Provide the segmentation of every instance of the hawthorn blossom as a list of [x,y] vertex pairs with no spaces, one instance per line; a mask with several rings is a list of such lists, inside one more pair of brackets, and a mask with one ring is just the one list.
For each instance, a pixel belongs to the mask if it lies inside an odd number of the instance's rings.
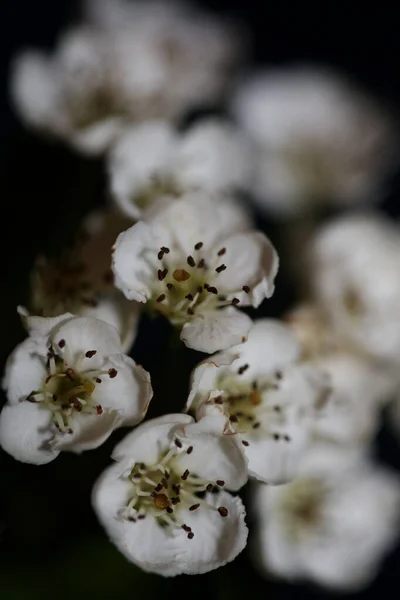
[[19,308],[23,317],[30,314],[46,317],[54,317],[67,312],[77,315],[96,317],[116,327],[121,337],[123,352],[129,351],[135,338],[140,309],[140,304],[129,302],[113,284],[113,274],[110,267],[111,261],[111,247],[118,233],[129,226],[130,222],[114,212],[105,210],[92,213],[85,219],[74,245],[58,257],[50,259],[41,255],[36,261],[31,276],[31,291],[28,309]]
[[8,400],[0,415],[0,443],[3,449],[19,461],[37,464],[44,464],[51,461],[63,450],[79,453],[100,446],[117,427],[136,424],[144,418],[152,393],[149,374],[122,352],[120,339],[116,329],[103,321],[90,317],[78,317],[67,313],[53,318],[27,317],[26,322],[30,336],[17,346],[8,359],[3,384]]
[[322,227],[316,234],[311,246],[310,257],[310,270],[315,300],[320,303],[328,316],[332,328],[338,331],[341,336],[348,339],[361,350],[374,358],[398,362],[400,353],[400,232],[397,225],[375,214],[371,213],[339,218]]
[[226,421],[222,415],[217,419],[206,418],[196,423],[188,415],[170,414],[147,422],[126,436],[115,448],[112,456],[116,463],[106,469],[95,485],[92,495],[93,508],[111,540],[128,559],[145,570],[168,576],[203,573],[224,565],[234,559],[245,547],[247,539],[247,528],[244,521],[245,510],[240,498],[231,496],[225,489],[236,491],[246,482],[247,474],[245,459],[234,435],[225,433]]
[[235,192],[249,188],[252,177],[252,154],[251,147],[244,135],[227,122],[210,117],[199,122],[181,134],[165,121],[150,121],[127,130],[124,134],[119,137],[109,156],[108,168],[112,193],[117,204],[126,215],[135,219],[139,218],[142,212],[160,196],[179,197],[192,190],[200,189],[213,193]]
[[[194,105],[216,102],[221,97],[230,78],[230,71],[237,61],[241,52],[239,38],[232,35],[231,25],[178,3],[162,3],[147,0],[135,2],[94,2],[86,19],[63,33],[52,55],[32,48],[21,52],[14,60],[11,73],[11,92],[16,109],[27,125],[45,133],[65,140],[79,151],[92,155],[103,153],[129,123],[155,118],[177,119]],[[121,13],[121,20],[115,17]]]
[[127,298],[147,304],[150,311],[163,315],[181,330],[180,337],[188,347],[210,353],[245,341],[251,322],[250,318],[238,310],[237,306],[259,306],[263,299],[271,296],[274,290],[274,280],[278,267],[278,257],[271,243],[263,233],[247,230],[247,223],[237,206],[222,198],[217,202],[199,193],[193,193],[180,200],[171,201],[145,221],[140,221],[118,237],[113,250],[113,267],[116,286],[123,291]]
[[327,203],[338,205],[351,205],[375,200],[383,179],[387,172],[395,167],[397,152],[397,138],[391,117],[378,103],[350,81],[327,68],[319,68],[305,65],[257,72],[245,79],[239,87],[233,103],[233,110],[239,122],[258,145],[258,171],[255,177],[255,198],[261,209],[274,212],[282,217],[298,216],[307,211],[312,211]]
[[290,580],[309,580],[323,586],[343,591],[356,591],[368,585],[376,576],[381,560],[392,548],[397,537],[400,513],[400,487],[397,475],[363,458],[357,453],[348,452],[338,447],[317,445],[304,458],[298,478],[288,484],[274,487],[259,485],[255,492],[255,509],[257,517],[257,543],[254,547],[255,555],[261,569]]
[[302,454],[308,446],[315,422],[325,407],[327,388],[323,375],[315,367],[303,366],[299,362],[301,348],[292,333],[281,322],[270,319],[261,319],[255,322],[245,343],[214,355],[198,365],[192,375],[192,383],[186,410],[194,410],[197,417],[215,414],[218,407],[227,414],[232,430],[236,432],[242,443],[244,452],[248,460],[249,475],[270,483],[281,483],[293,477]]

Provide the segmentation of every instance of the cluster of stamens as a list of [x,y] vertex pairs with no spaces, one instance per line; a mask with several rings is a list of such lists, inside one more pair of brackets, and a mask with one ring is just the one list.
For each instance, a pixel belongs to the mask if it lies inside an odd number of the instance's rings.
[[182,453],[191,454],[194,450],[193,445],[184,445],[180,439],[176,438],[173,447],[163,455],[158,463],[150,466],[143,463],[137,463],[126,475],[132,485],[132,496],[127,506],[121,510],[120,517],[133,522],[143,519],[150,515],[156,518],[160,526],[165,527],[169,526],[182,528],[187,534],[188,539],[193,539],[194,533],[189,525],[181,521],[182,511],[193,512],[205,508],[218,512],[221,517],[228,517],[228,509],[223,506],[217,508],[205,502],[204,495],[208,492],[217,492],[225,483],[222,479],[213,482],[202,479],[188,469],[182,470],[174,460]]
[[[171,249],[163,245],[158,252],[157,257],[161,264],[157,272],[158,283],[156,287],[157,292],[154,305],[155,310],[169,317],[176,324],[181,324],[196,314],[196,310],[201,306],[202,309],[213,307],[217,308],[229,305],[237,306],[241,301],[237,298],[227,299],[218,289],[215,285],[217,276],[227,268],[222,259],[226,252],[226,247],[221,247],[217,252],[217,259],[214,265],[208,264],[202,254],[204,245],[202,241],[195,243],[193,254],[186,257],[185,265],[175,265],[171,268],[168,260]],[[245,293],[250,293],[250,288],[244,285],[242,289]]]
[[[291,438],[287,434],[272,431],[265,417],[267,415],[283,416],[283,407],[278,403],[272,404],[266,401],[267,392],[279,390],[279,383],[284,376],[280,370],[275,372],[272,377],[261,381],[257,379],[240,381],[240,377],[248,370],[249,364],[245,363],[237,369],[237,378],[230,375],[224,375],[217,381],[217,388],[225,393],[211,399],[214,404],[224,405],[229,413],[229,420],[234,430],[239,433],[244,434],[251,431],[270,436],[276,441],[290,442]],[[247,440],[242,439],[242,444],[246,447],[250,444]]]
[[[106,370],[97,369],[80,372],[79,367],[84,358],[91,358],[97,354],[97,350],[89,350],[82,354],[75,362],[74,367],[70,366],[72,362],[69,357],[68,361],[55,352],[54,348],[50,345],[47,357],[47,365],[48,374],[41,389],[33,392],[28,396],[27,400],[36,403],[40,403],[42,407],[51,411],[55,427],[62,433],[73,434],[74,419],[79,413],[103,415],[103,407],[96,403],[93,393],[97,384],[101,384],[103,375],[112,378],[117,377],[117,370],[113,368]],[[64,350],[64,357],[69,354],[67,344],[63,338],[58,343],[59,348]]]

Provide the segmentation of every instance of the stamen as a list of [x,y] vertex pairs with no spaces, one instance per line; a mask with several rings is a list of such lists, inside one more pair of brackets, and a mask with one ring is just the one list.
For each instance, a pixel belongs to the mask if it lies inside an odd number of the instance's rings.
[[233,306],[237,306],[240,302],[240,300],[239,299],[235,297],[235,299],[234,297],[231,301],[231,303]]
[[203,242],[199,241],[201,242],[196,243],[194,247],[195,250],[200,250],[203,246]]
[[228,515],[228,509],[225,507],[222,506],[217,508],[218,511],[222,518],[223,517],[227,517]]
[[200,503],[195,503],[197,504],[192,505],[189,507],[189,511],[193,511],[197,510],[200,506]]
[[213,483],[212,485],[211,483],[206,486],[206,491],[208,492],[212,492],[213,488],[214,488]]
[[196,264],[194,258],[192,256],[188,256],[187,258],[187,262],[190,267],[195,267]]
[[197,267],[201,269],[201,268],[205,268],[206,264],[205,263],[205,259],[203,258],[197,263]]
[[58,342],[58,346],[61,348],[65,347],[65,343],[66,343],[64,339],[62,339]]
[[206,288],[208,292],[216,295],[218,294],[218,291],[216,287],[212,286],[209,286]]
[[159,269],[158,272],[158,277],[159,281],[163,281],[167,275],[168,273],[168,269],[166,268],[163,270]]
[[167,289],[171,291],[174,290],[175,290],[175,286],[171,283],[167,283]]
[[97,352],[96,350],[90,350],[92,351],[87,351],[85,354],[86,357],[88,358],[92,358]]
[[246,293],[250,293],[250,287],[246,285],[245,284],[242,288],[242,290]]
[[175,439],[174,441],[175,445],[179,448],[182,448],[182,444],[180,440],[179,439]]
[[188,539],[193,539],[194,535],[194,534],[193,532],[189,532],[187,536]]
[[219,273],[223,271],[227,269],[225,268],[227,268],[225,264],[222,264],[216,268],[215,270],[218,274]]
[[186,453],[188,454],[191,454],[193,450],[193,446],[191,446],[187,449]]
[[110,368],[108,372],[109,377],[111,378],[115,378],[117,376],[118,372],[115,368]]
[[246,363],[247,364],[242,365],[238,370],[238,374],[241,375],[248,369],[250,365]]
[[244,440],[242,440],[242,444],[246,447],[248,447],[250,445],[248,441]]
[[191,301],[193,301],[193,297],[194,298],[192,294],[190,293],[186,295],[185,298]]
[[226,483],[222,480],[217,480],[216,482],[218,486],[223,487],[225,484]]
[[218,251],[217,255],[220,256],[224,255],[226,252],[226,248],[224,247],[222,248]]
[[186,480],[188,477],[190,473],[190,472],[187,468],[183,474],[182,474],[181,478],[182,480]]

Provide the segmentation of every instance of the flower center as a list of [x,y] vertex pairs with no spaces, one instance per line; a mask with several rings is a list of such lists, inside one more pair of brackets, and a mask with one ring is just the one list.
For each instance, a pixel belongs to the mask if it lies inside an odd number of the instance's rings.
[[170,175],[164,174],[166,175],[155,175],[152,179],[151,183],[145,187],[131,198],[132,202],[139,208],[143,210],[153,203],[158,198],[162,196],[171,196],[177,198],[183,194],[183,189],[178,184],[176,180]]
[[194,446],[185,444],[177,437],[171,449],[160,456],[158,463],[151,465],[137,463],[124,477],[130,481],[132,488],[132,494],[127,506],[120,511],[120,517],[135,522],[150,515],[156,518],[159,525],[165,527],[181,528],[186,532],[189,539],[195,537],[192,528],[183,521],[184,515],[199,510],[209,509],[217,512],[223,517],[228,516],[228,508],[221,506],[217,508],[207,503],[204,499],[205,492],[216,492],[219,488],[224,486],[224,480],[218,480],[214,482],[202,479],[187,469],[182,469],[177,458],[182,454],[191,454],[194,450]]
[[[244,364],[237,369],[237,374],[227,373],[221,375],[217,380],[216,388],[222,392],[220,396],[213,397],[210,401],[216,404],[224,405],[229,414],[230,423],[235,432],[242,434],[248,433],[272,436],[276,440],[291,441],[289,436],[275,431],[273,425],[283,418],[284,407],[277,401],[272,403],[268,397],[268,392],[279,390],[279,383],[283,376],[282,371],[277,371],[269,378],[244,379],[240,377],[249,369],[249,364]],[[241,440],[245,446],[249,445],[249,441]]]
[[321,480],[315,478],[310,477],[306,478],[300,478],[287,485],[281,504],[281,512],[283,521],[288,534],[291,538],[298,539],[308,533],[311,528],[315,527],[321,519],[322,515],[322,507],[327,491]]
[[[74,420],[78,414],[95,414],[100,415],[104,412],[102,406],[96,403],[93,393],[97,385],[102,382],[101,376],[106,375],[113,379],[117,374],[116,369],[102,370],[98,369],[79,372],[79,364],[84,357],[91,358],[96,354],[96,350],[89,350],[77,360],[74,368],[55,352],[51,345],[48,352],[47,367],[48,373],[40,390],[32,391],[26,399],[31,402],[38,403],[43,407],[51,411],[54,425],[60,432],[73,434]],[[59,346],[68,351],[65,340],[59,340]]]
[[[237,306],[239,302],[238,298],[227,300],[225,296],[218,291],[217,284],[218,275],[227,268],[222,259],[227,249],[223,247],[216,252],[216,256],[209,264],[204,257],[204,242],[199,242],[194,245],[193,255],[187,256],[184,264],[171,260],[169,248],[164,246],[160,248],[157,257],[160,264],[157,273],[157,281],[154,287],[153,298],[150,303],[151,309],[168,317],[174,325],[181,326],[196,314],[197,310],[215,309],[229,305]],[[244,285],[243,290],[249,294],[250,288]]]

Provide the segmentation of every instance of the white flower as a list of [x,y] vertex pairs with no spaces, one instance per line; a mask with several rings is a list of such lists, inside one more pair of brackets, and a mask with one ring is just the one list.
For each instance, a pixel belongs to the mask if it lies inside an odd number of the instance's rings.
[[164,315],[176,326],[182,328],[181,338],[188,347],[210,353],[244,341],[251,326],[250,318],[236,309],[237,305],[258,307],[265,297],[270,297],[275,289],[273,283],[278,267],[277,254],[267,237],[260,232],[248,231],[243,215],[234,204],[221,198],[218,202],[200,194],[193,193],[182,199],[170,202],[164,209],[157,211],[149,221],[140,221],[118,237],[114,247],[113,264],[116,285],[123,291],[127,298],[148,304],[149,309]]
[[232,497],[224,488],[236,491],[247,481],[246,462],[234,436],[225,434],[226,421],[221,415],[219,419],[204,419],[196,424],[191,417],[180,414],[172,414],[148,421],[126,436],[115,449],[112,456],[116,463],[106,470],[95,485],[92,496],[93,504],[98,517],[112,541],[127,558],[145,570],[168,576],[184,573],[189,574],[203,573],[219,567],[234,559],[246,547],[247,529],[244,521],[245,509],[239,497]]
[[191,390],[186,408],[195,410],[197,416],[215,414],[218,407],[228,415],[232,429],[238,433],[249,462],[249,474],[268,483],[279,483],[290,480],[294,475],[303,451],[307,448],[317,418],[324,407],[326,394],[326,382],[317,368],[299,364],[300,346],[288,328],[278,321],[262,319],[255,322],[245,343],[221,353],[214,355],[199,365],[193,372]]
[[304,460],[299,477],[287,485],[272,487],[258,485],[255,497],[255,507],[258,518],[258,544],[255,548],[255,557],[262,568],[289,580],[306,579],[334,589],[356,591],[371,582],[376,575],[381,559],[392,547],[397,536],[400,513],[400,489],[398,476],[337,447],[321,447],[317,445]]
[[131,223],[114,212],[104,210],[92,213],[86,218],[74,245],[58,258],[48,259],[42,256],[36,261],[31,278],[31,296],[29,304],[29,312],[20,308],[20,313],[24,316],[31,314],[47,317],[52,317],[68,312],[76,315],[96,317],[116,327],[121,337],[123,351],[128,352],[135,338],[141,305],[127,300],[122,293],[113,286],[113,275],[110,267],[111,259],[111,248],[116,236]]
[[26,321],[31,336],[17,346],[8,359],[3,384],[8,400],[0,416],[0,445],[17,460],[37,464],[43,464],[55,459],[61,450],[80,452],[98,447],[105,441],[114,429],[123,425],[134,425],[144,418],[152,393],[149,374],[123,353],[118,333],[114,327],[98,319],[65,314],[55,318],[27,317]]
[[205,191],[218,193],[231,192],[248,188],[252,177],[252,155],[251,148],[245,136],[228,123],[214,118],[202,120],[181,134],[165,121],[152,121],[133,127],[120,136],[109,157],[108,168],[110,176],[110,184],[114,199],[127,216],[137,219],[145,208],[160,196],[179,196],[192,190],[201,189]]
[[398,362],[400,354],[400,233],[398,226],[374,214],[365,214],[339,218],[323,227],[316,235],[311,250],[311,276],[316,299],[327,313],[334,329],[360,347],[364,351],[375,357]]
[[299,66],[256,73],[243,82],[236,95],[233,108],[240,123],[259,146],[258,174],[255,179],[256,199],[262,209],[275,212],[283,216],[299,215],[306,210],[315,208],[317,202],[351,205],[355,203],[371,201],[375,198],[380,182],[387,170],[395,165],[397,140],[390,116],[376,103],[350,82],[326,68],[321,70],[311,66]]
[[229,25],[172,2],[162,5],[147,1],[129,3],[109,2],[109,16],[122,7],[123,19],[114,18],[112,23],[97,14],[66,32],[61,37],[53,55],[29,49],[16,57],[11,74],[11,91],[16,108],[28,125],[68,141],[73,147],[87,154],[97,154],[104,151],[129,122],[138,122],[151,118],[178,118],[194,104],[212,103],[220,98],[229,79],[230,70],[237,60],[238,45]]

